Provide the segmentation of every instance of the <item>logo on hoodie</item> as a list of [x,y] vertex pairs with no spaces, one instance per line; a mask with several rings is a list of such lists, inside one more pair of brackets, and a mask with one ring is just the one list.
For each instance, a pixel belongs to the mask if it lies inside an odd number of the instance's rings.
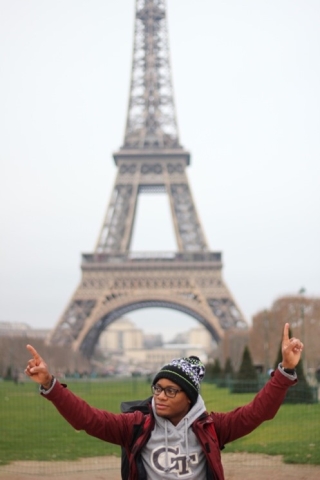
[[198,453],[192,453],[188,456],[184,453],[180,453],[180,446],[172,447],[167,447],[163,446],[156,449],[152,452],[151,461],[153,465],[154,469],[160,472],[166,472],[175,473],[179,477],[183,477],[192,474],[192,469],[190,469],[190,465],[198,463]]

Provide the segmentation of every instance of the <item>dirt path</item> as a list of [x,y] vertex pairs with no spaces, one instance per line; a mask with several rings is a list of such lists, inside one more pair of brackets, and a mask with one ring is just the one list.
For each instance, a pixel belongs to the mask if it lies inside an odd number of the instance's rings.
[[[115,457],[98,457],[90,459],[84,459],[74,462],[15,462],[4,467],[0,467],[0,480],[27,480],[39,478],[62,480],[87,480],[89,475],[91,480],[120,480],[120,459]],[[298,465],[284,464],[280,456],[274,457],[256,454],[234,453],[223,454],[223,461],[226,480],[286,480],[290,479],[303,480],[320,480],[320,466]]]

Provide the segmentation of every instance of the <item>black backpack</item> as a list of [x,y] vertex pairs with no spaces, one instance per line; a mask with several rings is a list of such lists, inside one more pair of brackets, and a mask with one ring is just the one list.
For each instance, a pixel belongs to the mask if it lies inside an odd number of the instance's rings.
[[[144,414],[148,414],[150,412],[149,407],[150,402],[151,404],[152,396],[144,400],[140,400],[126,401],[121,403],[120,408],[122,413],[132,413],[137,410]],[[125,450],[122,446],[121,451],[121,480],[128,480],[129,476],[129,461]],[[140,435],[143,427],[139,425],[134,428],[133,434],[130,445],[130,449],[132,447],[137,439]]]

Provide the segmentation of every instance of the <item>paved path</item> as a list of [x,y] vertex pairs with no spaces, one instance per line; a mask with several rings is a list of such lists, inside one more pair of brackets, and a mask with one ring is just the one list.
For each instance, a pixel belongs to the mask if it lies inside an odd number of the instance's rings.
[[[121,480],[120,475],[120,459],[115,457],[98,457],[72,462],[15,462],[4,467],[0,467],[0,480],[28,480],[40,478],[63,480],[87,480],[89,476],[91,480]],[[320,466],[284,464],[280,456],[271,456],[256,454],[234,453],[223,454],[223,461],[226,480],[289,480],[320,480]]]

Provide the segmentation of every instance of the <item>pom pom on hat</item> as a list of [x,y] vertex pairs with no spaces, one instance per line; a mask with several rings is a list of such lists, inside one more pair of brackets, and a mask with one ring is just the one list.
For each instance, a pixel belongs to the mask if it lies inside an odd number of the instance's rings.
[[163,366],[153,379],[152,385],[155,385],[159,379],[164,378],[169,379],[181,387],[181,388],[187,395],[193,404],[196,404],[200,389],[200,385],[205,373],[205,367],[198,357],[193,356],[182,358],[174,359],[169,363]]

